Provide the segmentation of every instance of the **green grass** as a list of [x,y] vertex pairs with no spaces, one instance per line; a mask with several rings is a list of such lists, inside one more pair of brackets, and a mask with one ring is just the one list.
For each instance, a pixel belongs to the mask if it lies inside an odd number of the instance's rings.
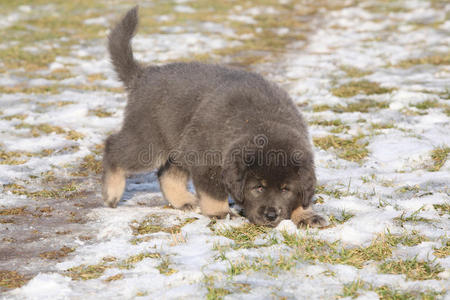
[[388,102],[371,100],[367,99],[363,99],[356,102],[352,102],[345,105],[337,105],[333,106],[325,105],[313,105],[311,109],[315,112],[318,112],[330,110],[336,113],[352,113],[357,112],[366,113],[375,110],[385,109],[389,107]]
[[238,227],[232,227],[228,229],[215,231],[215,234],[220,235],[233,240],[234,242],[233,249],[249,248],[253,248],[263,246],[254,244],[255,239],[261,235],[268,233],[270,230],[270,228],[253,224],[247,223],[243,225]]
[[442,204],[433,204],[433,206],[437,211],[438,209],[439,215],[450,214],[450,203],[444,203]]
[[178,271],[170,267],[170,260],[166,257],[167,258],[163,258],[160,264],[156,267],[159,271],[161,274],[169,276],[177,272]]
[[430,290],[424,292],[419,290],[413,290],[403,291],[390,287],[386,285],[376,287],[364,281],[358,279],[354,281],[346,284],[345,283],[341,293],[337,295],[337,299],[348,297],[354,299],[361,295],[364,291],[373,291],[378,294],[380,300],[411,300],[416,299],[429,300],[436,299],[438,296],[443,294],[443,292],[438,292]]
[[215,287],[214,277],[212,276],[205,276],[203,280],[207,290],[206,300],[218,300],[223,299],[223,297],[232,293],[230,290],[223,288],[219,287]]
[[338,298],[343,298],[348,297],[355,298],[359,296],[360,295],[359,290],[363,288],[365,285],[365,283],[364,282],[360,280],[357,280],[347,284],[344,284],[341,294],[338,295]]
[[440,146],[442,147],[438,147],[431,151],[431,158],[433,162],[433,166],[429,167],[428,170],[434,172],[439,171],[446,162],[450,153],[450,147],[446,146]]
[[243,273],[256,272],[262,271],[266,274],[275,277],[281,272],[288,271],[295,267],[297,262],[294,256],[287,256],[289,257],[281,256],[279,258],[275,258],[268,256],[266,256],[256,258],[252,261],[247,261],[233,262],[228,260],[230,266],[227,270],[227,274],[230,276],[238,275]]
[[318,261],[323,263],[338,264],[344,264],[353,266],[357,268],[361,268],[370,261],[382,261],[390,257],[394,248],[399,244],[403,244],[407,246],[413,246],[418,244],[427,239],[415,232],[395,235],[388,232],[379,236],[368,246],[364,247],[346,248],[342,246],[337,242],[332,243],[310,237],[304,237],[296,235],[283,234],[285,244],[291,247],[295,250],[295,259],[305,261]]
[[351,219],[354,215],[350,213],[345,212],[345,210],[342,210],[341,215],[338,217],[333,216],[335,215],[331,215],[329,218],[330,222],[334,224],[342,224]]
[[444,270],[439,264],[435,264],[431,262],[418,261],[415,259],[410,259],[406,260],[397,260],[387,261],[378,266],[380,272],[388,274],[402,274],[406,275],[406,278],[412,280],[420,280],[439,279],[438,274]]
[[418,215],[421,211],[424,208],[421,208],[411,214],[407,216],[407,213],[405,212],[402,213],[401,216],[394,218],[394,221],[397,221],[403,228],[404,223],[407,222],[412,222],[416,223],[419,222],[430,223],[433,221],[432,220],[427,218],[421,217]]

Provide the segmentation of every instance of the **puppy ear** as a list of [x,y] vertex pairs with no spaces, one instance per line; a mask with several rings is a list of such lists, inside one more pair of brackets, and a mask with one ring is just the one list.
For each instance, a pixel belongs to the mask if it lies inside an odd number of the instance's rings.
[[316,179],[313,163],[311,161],[310,165],[306,166],[300,167],[298,171],[299,177],[299,187],[297,195],[298,199],[298,204],[305,208],[309,207],[312,203],[312,199],[315,193]]
[[245,166],[239,161],[235,161],[235,162],[228,164],[228,166],[224,168],[223,173],[223,181],[225,185],[226,189],[231,195],[236,202],[242,204],[244,201],[244,189],[247,176],[247,171]]
[[223,171],[222,176],[226,189],[231,195],[236,202],[242,204],[244,201],[244,196],[243,196],[246,179],[247,179],[248,165],[246,162],[247,156],[249,156],[248,150],[248,146],[249,146],[247,137],[244,137],[233,143],[227,152],[223,167]]

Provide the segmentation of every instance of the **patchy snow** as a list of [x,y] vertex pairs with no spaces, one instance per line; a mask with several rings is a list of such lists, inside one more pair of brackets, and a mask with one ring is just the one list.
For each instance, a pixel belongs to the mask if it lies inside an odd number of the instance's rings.
[[[22,252],[30,264],[25,265],[19,256],[0,260],[0,270],[12,269],[34,275],[25,285],[1,294],[6,299],[54,299],[103,298],[122,299],[145,298],[151,299],[204,298],[209,284],[207,278],[213,276],[215,287],[232,291],[225,299],[260,299],[270,297],[309,299],[328,299],[340,294],[344,285],[360,280],[377,287],[385,285],[400,291],[435,291],[448,298],[450,258],[437,256],[435,250],[445,246],[450,227],[448,212],[439,208],[449,203],[450,162],[445,163],[438,172],[430,172],[432,163],[430,152],[438,147],[450,145],[450,121],[442,106],[448,105],[450,74],[448,65],[416,64],[404,69],[396,66],[406,59],[412,60],[450,51],[448,4],[440,10],[425,1],[395,1],[402,9],[396,13],[368,9],[369,4],[382,4],[363,0],[361,4],[333,10],[322,9],[316,17],[316,26],[305,44],[292,43],[285,54],[277,58],[277,67],[257,66],[269,77],[286,87],[296,102],[308,105],[303,112],[308,120],[341,120],[348,129],[344,132],[333,132],[333,126],[310,125],[312,138],[334,134],[344,139],[362,134],[369,154],[359,163],[340,158],[336,149],[315,148],[318,183],[326,189],[317,195],[316,209],[323,215],[349,219],[320,230],[297,228],[289,219],[254,240],[255,247],[234,249],[235,241],[215,233],[244,225],[248,222],[240,216],[214,222],[196,212],[185,212],[166,208],[154,173],[129,177],[123,199],[117,209],[102,207],[98,175],[89,175],[87,179],[74,178],[79,190],[88,193],[87,197],[49,199],[48,203],[33,199],[32,192],[44,189],[35,179],[53,175],[56,182],[68,180],[87,156],[102,157],[96,146],[102,144],[105,137],[120,128],[126,96],[116,89],[120,87],[106,54],[105,42],[74,45],[69,56],[58,56],[49,66],[49,71],[68,69],[73,76],[61,80],[36,77],[30,79],[7,73],[0,75],[0,86],[7,87],[23,84],[36,88],[59,84],[63,87],[57,94],[20,93],[0,94],[0,155],[22,163],[0,164],[0,209],[25,206],[28,214],[17,223],[0,222],[1,237],[0,254],[8,258],[12,251]],[[249,270],[230,276],[232,264],[251,264],[259,259],[268,264],[288,259],[294,250],[281,242],[285,233],[339,243],[347,248],[368,246],[377,236],[389,232],[396,234],[415,232],[427,239],[414,246],[396,245],[391,258],[436,262],[444,269],[435,280],[408,280],[405,275],[381,274],[373,260],[359,269],[349,265],[297,260],[289,270],[276,269],[274,276],[269,269]],[[229,39],[237,34],[225,24],[214,21],[195,25],[163,27],[159,34],[138,34],[133,41],[137,59],[150,63],[162,63],[240,44]],[[118,262],[143,253],[159,254],[135,262],[131,268],[122,268],[112,262],[97,279],[73,280],[66,275],[70,267],[105,264],[105,258],[112,257]],[[335,96],[331,89],[342,84],[362,80],[375,82],[394,91],[377,95],[357,95],[346,98]],[[236,6],[226,20],[256,25],[258,15],[277,15],[277,8]],[[343,106],[367,100],[387,102],[387,108],[356,112],[313,111],[307,107],[316,105]],[[158,226],[169,228],[190,220],[179,231],[136,234],[132,225],[157,215]],[[67,257],[51,262],[39,258],[39,253],[67,245],[75,249]],[[29,6],[23,6],[0,20],[0,28],[12,26],[33,9]],[[60,205],[57,223],[43,215],[35,217],[46,204]],[[191,14],[197,12],[186,0],[176,0],[175,12]],[[109,26],[109,17],[97,17],[84,20],[84,24]],[[343,66],[358,68],[368,72],[353,79],[343,70]],[[64,132],[41,133],[37,125],[59,126]],[[358,299],[379,299],[375,291],[361,290]],[[434,101],[439,106],[423,110],[415,107],[425,101]],[[278,35],[288,35],[293,28],[280,27],[273,30]],[[372,123],[391,123],[391,127],[378,130],[372,128]],[[15,184],[23,185],[30,193],[23,194],[11,188]],[[66,136],[72,129],[84,137],[72,139]],[[157,21],[170,22],[174,16],[162,14]],[[15,250],[11,235],[24,245]],[[77,86],[100,87],[100,90],[76,89]],[[82,218],[83,222],[70,221],[69,216]],[[249,33],[240,39],[253,39],[253,34]],[[29,50],[40,50],[34,44]],[[107,281],[118,275],[117,280]]]

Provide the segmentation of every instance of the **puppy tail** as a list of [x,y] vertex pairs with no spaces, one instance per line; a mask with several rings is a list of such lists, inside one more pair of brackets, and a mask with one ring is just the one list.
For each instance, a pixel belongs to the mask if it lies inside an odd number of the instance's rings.
[[117,72],[119,78],[125,85],[128,88],[131,84],[134,78],[142,72],[142,68],[136,60],[134,59],[131,44],[131,40],[135,33],[138,22],[138,6],[136,6],[128,11],[121,21],[113,28],[108,37],[108,47],[112,63],[116,72]]

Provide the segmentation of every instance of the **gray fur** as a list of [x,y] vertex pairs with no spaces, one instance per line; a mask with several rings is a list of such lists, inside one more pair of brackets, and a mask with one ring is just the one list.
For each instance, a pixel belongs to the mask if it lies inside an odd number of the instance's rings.
[[[129,174],[157,169],[160,176],[170,168],[176,168],[189,174],[198,193],[207,195],[214,199],[226,199],[229,194],[244,207],[244,213],[252,222],[274,226],[284,219],[288,219],[292,210],[300,206],[310,208],[315,184],[313,157],[306,124],[297,108],[285,91],[257,74],[238,69],[204,63],[173,63],[160,66],[141,66],[134,60],[130,42],[135,32],[138,21],[136,6],[126,14],[122,21],[118,23],[109,36],[109,50],[114,67],[128,91],[128,100],[122,130],[106,139],[104,158],[104,178],[121,168]],[[301,162],[296,164],[252,163],[251,159],[267,157],[271,150],[283,150],[288,155],[297,152],[302,153]],[[266,194],[259,197],[252,197],[250,192],[255,181],[262,180],[267,181]],[[267,209],[273,207],[282,210],[273,222],[266,221]],[[292,190],[289,197],[281,197],[279,185],[288,182]],[[120,199],[109,199],[104,187],[105,202],[114,207]],[[220,158],[212,161],[204,158],[212,151]],[[258,145],[257,137],[265,137],[264,145]],[[196,160],[189,159],[187,153],[194,153]]]

